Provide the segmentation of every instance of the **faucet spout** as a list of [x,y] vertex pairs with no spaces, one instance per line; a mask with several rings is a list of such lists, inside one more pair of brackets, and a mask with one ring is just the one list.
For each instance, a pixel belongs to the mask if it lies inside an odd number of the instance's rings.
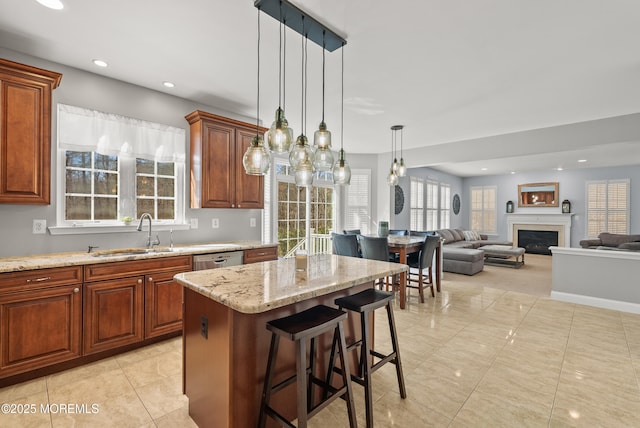
[[147,249],[151,249],[155,245],[159,245],[160,241],[158,236],[156,236],[156,240],[152,241],[152,218],[151,214],[147,213],[143,213],[140,218],[139,224],[136,231],[142,231],[142,227],[145,217],[149,223],[149,228],[146,247]]

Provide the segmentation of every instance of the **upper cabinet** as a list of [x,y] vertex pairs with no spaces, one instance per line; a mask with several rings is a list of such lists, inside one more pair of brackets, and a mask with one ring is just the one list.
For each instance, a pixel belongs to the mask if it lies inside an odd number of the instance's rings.
[[60,83],[62,74],[6,60],[0,58],[0,203],[13,204],[33,204],[46,205],[50,203],[51,120],[52,92]]
[[[262,176],[246,175],[242,163],[243,155],[256,133],[256,129],[254,125],[196,110],[185,117],[190,126],[191,186],[191,208],[264,208],[264,182]],[[260,127],[260,135],[267,130]]]

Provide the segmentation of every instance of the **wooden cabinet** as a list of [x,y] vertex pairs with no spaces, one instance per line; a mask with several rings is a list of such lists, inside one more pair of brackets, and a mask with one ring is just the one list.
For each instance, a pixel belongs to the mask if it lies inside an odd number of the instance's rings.
[[84,345],[85,354],[93,353],[115,348],[165,334],[180,331],[182,327],[182,290],[180,285],[172,279],[175,274],[190,271],[192,264],[191,256],[182,256],[98,264],[85,266]]
[[59,84],[62,76],[61,74],[17,63],[0,58],[0,203],[15,204],[37,204],[46,205],[50,203],[51,122],[52,92]]
[[244,250],[244,264],[248,264],[253,263],[273,260],[277,260],[277,247],[276,246],[272,247],[266,247],[250,249]]
[[[197,110],[185,116],[190,125],[191,174],[191,208],[264,208],[264,182],[262,176],[247,175],[242,164],[243,155],[256,133],[256,126],[246,123]],[[260,128],[260,134],[264,133],[266,129]]]
[[73,359],[81,356],[82,308],[82,271],[80,266],[72,267],[44,269],[35,271],[16,272],[0,274],[0,377],[5,377]]

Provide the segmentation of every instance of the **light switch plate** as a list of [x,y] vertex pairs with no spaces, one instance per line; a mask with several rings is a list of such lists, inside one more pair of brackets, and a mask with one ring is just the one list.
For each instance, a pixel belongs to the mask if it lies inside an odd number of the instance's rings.
[[212,218],[212,228],[216,229],[219,228],[219,219],[217,218]]
[[45,234],[46,232],[46,220],[42,219],[35,219],[33,220],[32,233],[35,234]]
[[193,229],[198,229],[198,219],[196,218],[191,218],[190,221],[190,228]]
[[250,218],[250,227],[256,227],[256,218]]

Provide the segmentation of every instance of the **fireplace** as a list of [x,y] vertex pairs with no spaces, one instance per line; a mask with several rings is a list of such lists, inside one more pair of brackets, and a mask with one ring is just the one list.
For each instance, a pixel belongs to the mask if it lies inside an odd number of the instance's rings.
[[[541,231],[555,232],[556,236],[555,246],[562,247],[570,247],[571,243],[570,236],[572,219],[573,213],[559,214],[548,213],[544,214],[514,213],[506,215],[507,225],[507,240],[513,242],[515,247],[525,247],[519,240],[519,230],[540,232]],[[545,254],[550,254],[546,251]]]
[[554,246],[558,246],[558,232],[556,231],[519,229],[517,238],[518,246],[524,248],[526,253],[550,255],[552,254],[549,247]]

